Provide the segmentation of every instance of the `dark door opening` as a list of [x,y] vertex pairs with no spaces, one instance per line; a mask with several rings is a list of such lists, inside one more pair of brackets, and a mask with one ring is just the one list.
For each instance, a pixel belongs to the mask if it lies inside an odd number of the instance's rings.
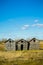
[[16,45],[16,50],[18,50],[18,45]]
[[29,50],[30,45],[29,41],[28,43],[27,50]]
[[23,43],[21,46],[21,50],[23,50]]

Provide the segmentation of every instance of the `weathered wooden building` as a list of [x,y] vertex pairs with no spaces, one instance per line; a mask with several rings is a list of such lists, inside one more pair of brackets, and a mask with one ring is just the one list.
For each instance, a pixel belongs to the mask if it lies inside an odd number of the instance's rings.
[[15,41],[11,39],[7,39],[9,40],[5,41],[5,49],[8,50],[15,50]]
[[27,50],[28,49],[29,51],[29,47],[30,43],[27,41],[23,39],[19,39],[21,40],[16,41],[16,50]]
[[39,40],[35,38],[33,38],[29,41],[30,45],[29,49],[32,50],[38,50],[39,48]]
[[36,50],[37,49],[38,51],[39,47],[39,40],[35,38],[32,38],[32,39],[28,41],[23,39],[21,39],[17,41],[11,40],[13,39],[7,39],[9,40],[5,41],[5,49],[8,50]]

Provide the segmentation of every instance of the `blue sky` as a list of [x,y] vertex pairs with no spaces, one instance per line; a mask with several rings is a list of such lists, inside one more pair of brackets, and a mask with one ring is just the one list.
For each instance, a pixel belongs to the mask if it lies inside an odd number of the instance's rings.
[[11,39],[18,38],[30,38],[35,37],[39,39],[43,39],[43,0],[0,0],[0,39],[5,38],[13,38]]

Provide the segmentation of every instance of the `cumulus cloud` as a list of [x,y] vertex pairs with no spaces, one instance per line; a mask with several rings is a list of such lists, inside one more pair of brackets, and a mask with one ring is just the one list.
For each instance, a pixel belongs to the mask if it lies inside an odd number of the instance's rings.
[[40,20],[37,19],[35,20],[34,21],[34,22],[38,22]]
[[22,28],[22,30],[29,29],[27,28],[31,25],[24,25]]

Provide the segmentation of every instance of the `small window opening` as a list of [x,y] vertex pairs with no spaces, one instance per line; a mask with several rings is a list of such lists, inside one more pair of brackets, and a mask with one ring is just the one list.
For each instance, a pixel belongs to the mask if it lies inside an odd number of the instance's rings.
[[20,42],[23,43],[23,41]]

